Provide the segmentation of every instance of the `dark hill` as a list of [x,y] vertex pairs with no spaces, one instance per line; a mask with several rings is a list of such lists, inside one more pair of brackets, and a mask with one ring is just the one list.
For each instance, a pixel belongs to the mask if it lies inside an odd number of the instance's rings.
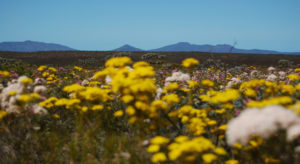
[[47,51],[72,51],[76,49],[74,49],[63,45],[51,43],[47,43],[31,41],[25,41],[23,42],[1,42],[0,45],[0,51],[5,51],[24,52],[30,52]]

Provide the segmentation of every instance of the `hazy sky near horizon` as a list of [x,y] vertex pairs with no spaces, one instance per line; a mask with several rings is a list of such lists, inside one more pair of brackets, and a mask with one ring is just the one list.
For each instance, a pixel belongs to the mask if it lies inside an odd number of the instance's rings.
[[117,48],[125,44],[129,44],[138,48],[145,49],[151,49],[179,42],[189,42],[195,44],[232,44],[237,41],[236,48],[251,49],[255,48],[282,51],[296,51],[300,52],[300,0],[185,0],[148,0],[150,1],[136,0],[21,0],[0,0],[0,42],[7,41],[21,41],[28,40],[57,43],[81,50],[108,50]]

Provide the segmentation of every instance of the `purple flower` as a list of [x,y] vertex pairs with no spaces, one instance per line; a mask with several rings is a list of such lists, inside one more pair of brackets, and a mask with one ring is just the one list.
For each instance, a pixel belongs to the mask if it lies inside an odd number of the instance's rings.
[[60,72],[61,71],[65,71],[65,68],[61,67],[59,67]]
[[241,113],[240,109],[239,111],[238,109],[235,114],[237,116]]
[[18,74],[14,73],[9,76],[12,78],[18,78],[19,77]]

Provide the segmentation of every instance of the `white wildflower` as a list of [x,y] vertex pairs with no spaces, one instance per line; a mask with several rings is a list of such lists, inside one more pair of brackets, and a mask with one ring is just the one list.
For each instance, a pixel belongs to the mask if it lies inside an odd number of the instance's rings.
[[269,81],[276,81],[278,77],[276,75],[272,74],[268,75],[268,76],[266,80]]
[[276,70],[277,69],[273,67],[269,67],[268,70],[270,72],[272,72]]
[[286,129],[288,133],[287,140],[291,140],[299,136],[300,132],[297,128],[299,128],[300,124],[300,118],[291,111],[280,106],[269,106],[262,109],[254,108],[247,109],[242,112],[239,116],[231,120],[228,124],[226,132],[227,141],[229,145],[233,145],[236,143],[240,143],[244,145],[247,144],[250,139],[253,135],[258,135],[264,138],[268,138],[274,134],[277,130],[282,129]]
[[32,92],[40,94],[45,94],[47,90],[48,89],[44,86],[40,85],[39,86],[35,86],[34,89],[34,91]]

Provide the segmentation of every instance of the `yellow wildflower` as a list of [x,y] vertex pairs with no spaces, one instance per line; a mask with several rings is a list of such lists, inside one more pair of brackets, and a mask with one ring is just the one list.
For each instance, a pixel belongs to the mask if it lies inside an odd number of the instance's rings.
[[53,72],[57,72],[57,70],[53,67],[49,67],[48,70]]
[[133,66],[134,69],[140,67],[145,67],[150,66],[149,63],[148,63],[144,61],[138,61],[140,62],[136,62]]
[[37,70],[41,72],[45,70],[47,67],[48,66],[41,65],[43,66],[39,66]]
[[208,87],[213,87],[214,86],[214,82],[210,81],[212,80],[204,79],[206,80],[202,80],[201,83],[203,86]]
[[114,117],[122,117],[123,115],[123,111],[121,110],[117,110],[119,111],[114,112],[113,116],[114,114]]
[[247,88],[244,92],[245,95],[249,97],[255,98],[257,95],[256,91],[250,88]]
[[152,162],[156,163],[159,162],[163,162],[167,160],[167,158],[165,154],[161,152],[157,153],[155,153],[152,157]]
[[221,155],[226,155],[227,153],[224,148],[220,147],[218,147],[214,150],[216,154]]
[[57,119],[61,117],[57,114],[54,114],[53,117]]
[[158,109],[164,110],[167,109],[167,105],[161,100],[155,100],[151,103],[151,107],[155,108],[155,110],[159,110]]
[[121,99],[124,103],[128,103],[134,100],[134,97],[130,95],[124,95]]
[[130,58],[128,57],[114,57],[116,58],[112,58],[108,60],[105,64],[106,67],[125,67],[127,65],[131,64],[132,62]]
[[18,100],[25,103],[36,100],[36,99],[40,98],[40,95],[36,93],[32,93],[28,94],[23,94],[18,97]]
[[227,126],[228,125],[224,124],[220,126],[219,125],[218,129],[224,131],[226,130]]
[[288,77],[290,81],[295,81],[300,80],[300,77],[296,74],[290,74],[286,77]]
[[11,96],[13,96],[17,94],[17,91],[10,91],[9,94]]
[[173,91],[179,88],[179,85],[177,83],[173,82],[174,83],[171,83],[164,87],[164,90],[167,91]]
[[157,144],[160,145],[165,144],[169,142],[169,139],[161,136],[157,136],[153,138],[149,141],[153,144]]
[[187,68],[191,68],[199,64],[199,61],[193,58],[188,58],[182,61],[182,66]]
[[153,144],[155,145],[150,145],[147,150],[148,152],[153,153],[154,153],[159,151],[160,147],[159,145]]
[[25,86],[26,85],[33,83],[33,80],[30,78],[26,77],[27,78],[23,78],[21,81],[21,84],[22,82]]
[[229,160],[225,161],[225,164],[238,164],[240,163],[236,160]]
[[179,102],[180,100],[177,94],[171,94],[163,96],[162,100],[166,101],[168,104],[168,105],[172,105]]
[[187,83],[189,84],[189,88],[193,88],[199,83],[197,81],[191,80]]
[[78,84],[74,84],[66,86],[63,88],[63,92],[64,91],[68,93],[76,92],[84,90],[85,87]]
[[130,116],[134,115],[135,114],[135,110],[132,106],[128,106],[125,111],[126,111],[126,113]]
[[86,112],[88,109],[88,107],[86,106],[82,106],[81,109],[82,112]]
[[185,142],[186,141],[190,139],[186,136],[179,136],[175,138],[175,141],[179,143]]
[[4,77],[9,77],[10,73],[7,71],[1,71],[0,69],[0,79],[2,77],[6,78]]
[[94,105],[92,108],[92,110],[102,110],[103,109],[103,105]]
[[83,69],[81,67],[75,66],[74,65],[74,69],[79,70],[77,71],[81,71]]
[[217,157],[217,156],[211,153],[207,153],[203,155],[202,154],[202,158],[205,163],[211,163],[218,158]]
[[6,116],[7,114],[7,112],[3,110],[0,110],[0,120]]

